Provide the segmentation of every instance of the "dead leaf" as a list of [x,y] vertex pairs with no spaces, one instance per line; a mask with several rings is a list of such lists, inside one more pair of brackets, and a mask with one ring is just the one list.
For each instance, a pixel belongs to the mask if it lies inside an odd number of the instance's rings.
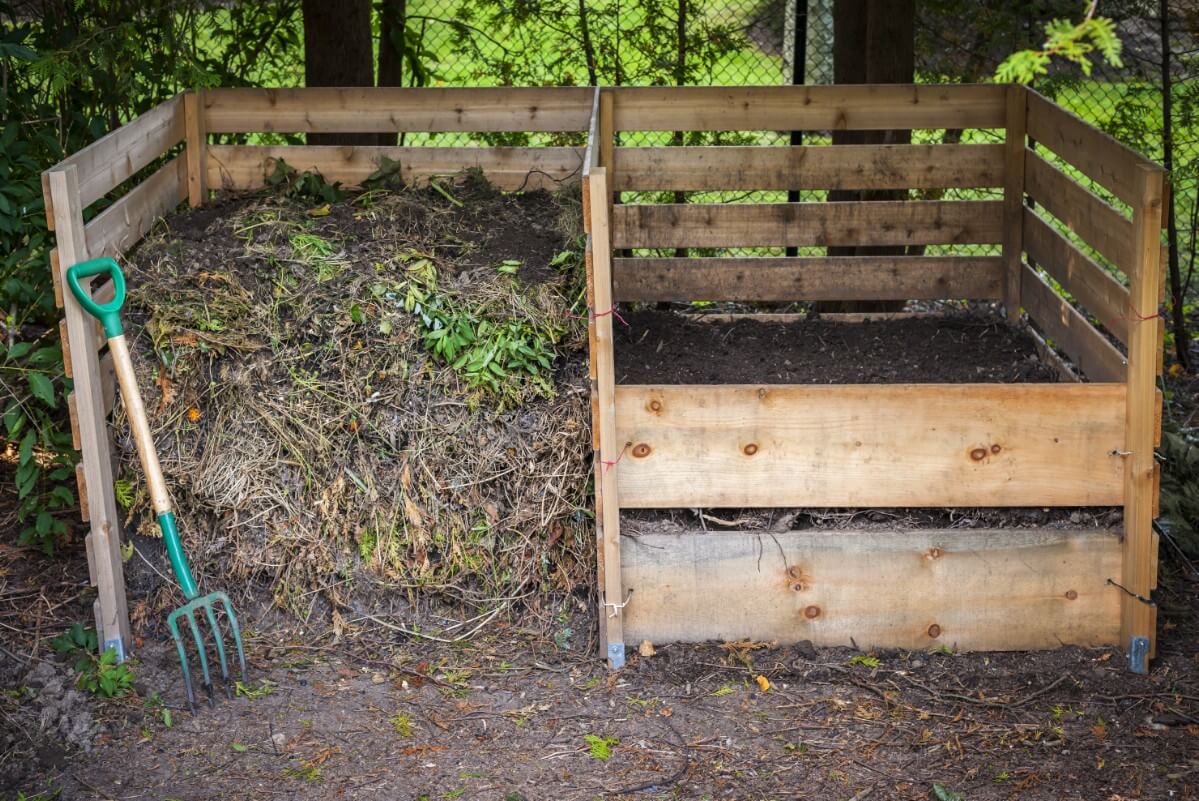
[[755,680],[759,688],[762,692],[768,692],[771,688],[771,684],[768,678],[763,675],[757,675]]
[[161,393],[159,409],[161,410],[172,403],[175,397],[175,389],[173,383],[163,370],[159,369],[155,382]]
[[330,204],[327,203],[323,205],[306,210],[307,216],[313,218],[317,218],[329,216],[331,212]]
[[406,518],[411,525],[417,528],[423,528],[423,514],[419,506],[408,497],[404,496],[404,503]]
[[653,644],[650,640],[646,639],[641,642],[639,646],[639,652],[642,657],[649,658],[655,656],[656,650]]

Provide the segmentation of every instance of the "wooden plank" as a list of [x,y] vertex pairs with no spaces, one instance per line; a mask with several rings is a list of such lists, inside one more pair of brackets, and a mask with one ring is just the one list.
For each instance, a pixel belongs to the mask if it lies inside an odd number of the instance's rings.
[[116,257],[126,252],[138,243],[149,231],[157,220],[188,199],[187,164],[186,157],[181,155],[170,161],[86,225],[87,249],[94,257],[107,256]]
[[1133,321],[1130,326],[1128,351],[1125,458],[1125,494],[1122,583],[1132,594],[1122,594],[1122,615],[1121,638],[1127,649],[1132,637],[1148,637],[1152,648],[1156,633],[1155,608],[1134,596],[1150,597],[1155,584],[1157,554],[1152,531],[1155,459],[1154,446],[1157,412],[1155,408],[1161,402],[1156,386],[1157,363],[1162,344],[1157,316],[1159,287],[1160,225],[1164,192],[1163,171],[1159,168],[1142,166],[1137,169],[1135,185],[1133,255],[1135,260],[1131,274],[1130,298]]
[[1114,505],[1123,502],[1123,464],[1113,453],[1123,447],[1123,384],[910,385],[819,385],[621,386],[616,389],[617,440],[630,445],[617,474],[621,508],[783,506],[826,507],[859,506],[933,507]]
[[115,406],[116,392],[116,385],[115,372],[112,361],[112,355],[106,352],[100,357],[99,368],[102,408],[106,417],[112,412]]
[[[112,491],[113,473],[99,377],[98,338],[93,319],[71,298],[64,307],[70,342],[73,347],[73,382],[80,442],[82,477],[80,499],[91,527],[88,537],[88,552],[91,558],[90,570],[95,577],[101,612],[98,632],[101,648],[116,646],[120,655],[126,654],[130,643],[122,560],[120,552],[120,517]],[[52,193],[56,235],[61,271],[89,258],[83,221],[78,168],[74,163],[50,169],[49,184]]]
[[646,258],[617,258],[613,265],[614,295],[618,301],[664,301],[725,300],[749,301],[836,300],[995,299],[1002,297],[1003,265],[999,257],[852,256],[842,257]]
[[1022,305],[1053,346],[1065,353],[1079,371],[1092,381],[1105,382],[1119,382],[1125,380],[1126,358],[1072,306],[1054,292],[1036,272],[1025,264],[1025,274],[1022,280]]
[[918,189],[995,187],[1003,185],[1004,153],[1003,145],[881,145],[855,145],[778,147],[744,146],[665,147],[621,147],[614,150],[615,167],[614,180],[616,191],[709,191],[833,189]]
[[590,174],[591,169],[600,166],[600,109],[602,89],[597,86],[594,91],[588,128],[588,135],[585,152],[583,173],[585,176]]
[[78,451],[81,446],[78,417],[77,402],[73,392],[67,395],[67,404],[72,440],[72,447]]
[[250,88],[227,88],[206,90],[204,97],[205,122],[209,133],[255,132],[559,132],[587,130],[593,95],[591,87],[398,88],[386,87],[347,88],[311,87],[270,89]]
[[1023,218],[1025,187],[1024,159],[1026,151],[1026,90],[1023,86],[1011,85],[1006,88],[1006,119],[1003,168],[1004,180],[1003,240],[1002,255],[1005,274],[1003,298],[1006,313],[1010,322],[1019,320],[1024,242]]
[[72,165],[78,170],[81,205],[87,207],[161,156],[185,138],[185,122],[182,96],[176,96],[110,133],[59,163],[56,169]]
[[871,201],[857,202],[740,204],[636,204],[619,206],[613,210],[613,247],[618,248],[637,248],[870,245],[999,244],[1002,234],[1002,201]]
[[72,350],[66,320],[64,319],[59,322],[59,331],[63,357],[64,374],[66,378],[73,379],[74,373],[72,358]]
[[1125,273],[1131,268],[1131,251],[1132,231],[1131,222],[1119,212],[1029,149],[1026,153],[1025,175],[1027,193],[1051,214]]
[[619,87],[612,90],[616,95],[616,131],[752,131],[928,129],[951,128],[1001,128],[1004,124],[1004,87],[997,85],[839,85],[704,87]]
[[63,287],[60,274],[60,266],[57,248],[50,250],[50,265],[52,277],[55,306],[60,309],[63,308]]
[[1024,330],[1033,340],[1039,358],[1053,367],[1059,375],[1062,381],[1072,383],[1080,383],[1082,379],[1078,372],[1057,353],[1033,327],[1027,326]]
[[600,452],[595,481],[601,503],[602,547],[599,557],[604,568],[600,614],[603,618],[609,665],[615,669],[624,665],[623,624],[626,599],[621,581],[620,518],[618,499],[618,476],[625,451],[622,441],[617,438],[615,402],[615,374],[612,314],[613,306],[608,206],[603,200],[611,196],[605,167],[596,167],[589,176],[590,189],[594,194],[591,201],[593,247],[592,260],[593,303],[590,316],[596,325],[594,345],[596,380],[593,391],[598,399],[598,420]]
[[1138,153],[1032,90],[1027,90],[1029,136],[1114,194],[1118,198],[1131,205],[1138,201],[1136,173],[1139,165],[1155,168],[1153,164]]
[[1123,343],[1128,343],[1129,301],[1128,290],[1109,272],[1091,259],[1027,207],[1024,211],[1024,243],[1031,260],[1047,272],[1078,300],[1109,331]]
[[204,127],[204,116],[202,108],[202,90],[186,93],[184,97],[185,107],[186,150],[188,195],[189,205],[193,208],[199,207],[207,198],[208,179],[207,172],[207,134]]
[[1055,648],[1068,644],[1094,647],[1114,644],[1118,637],[1119,591],[1104,582],[1120,566],[1119,539],[1115,531],[1008,529],[992,530],[796,531],[645,534],[625,539],[623,579],[637,601],[628,608],[625,642],[774,641],[788,643],[807,640],[817,645],[920,650],[942,647],[965,650],[1015,650]]
[[379,169],[384,159],[400,162],[399,176],[406,183],[418,183],[434,176],[453,175],[468,169],[479,169],[493,185],[504,191],[552,189],[579,176],[583,162],[583,150],[571,147],[522,148],[488,147],[269,146],[213,145],[208,147],[207,180],[210,186],[236,190],[261,188],[265,184],[264,177],[274,171],[278,158],[297,170],[318,172],[328,181],[357,186]]

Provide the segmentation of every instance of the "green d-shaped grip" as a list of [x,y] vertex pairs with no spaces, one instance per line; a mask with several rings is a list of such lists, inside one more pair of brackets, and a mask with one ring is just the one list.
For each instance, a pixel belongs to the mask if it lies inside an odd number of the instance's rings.
[[[124,277],[116,261],[110,258],[99,258],[78,263],[70,267],[67,272],[67,282],[74,297],[80,305],[100,322],[108,339],[122,335],[123,330],[120,318],[120,311],[126,298],[126,286]],[[80,279],[99,275],[110,275],[114,292],[112,300],[103,304],[97,303],[88,291],[81,286]]]

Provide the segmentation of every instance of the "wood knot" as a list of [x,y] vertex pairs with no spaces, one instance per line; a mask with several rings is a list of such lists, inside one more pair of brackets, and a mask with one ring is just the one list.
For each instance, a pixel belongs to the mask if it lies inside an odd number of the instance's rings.
[[637,458],[643,458],[649,455],[652,449],[647,443],[639,443],[632,448],[632,455]]
[[651,411],[656,413],[662,411],[662,404],[659,400],[655,399],[649,402],[648,407]]
[[796,582],[791,585],[791,589],[795,592],[801,592],[805,590],[805,585],[801,582]]
[[927,551],[926,555],[929,560],[934,560],[938,559],[943,555],[943,551],[938,547],[932,547]]
[[1078,599],[1078,594],[1076,590],[1071,589],[1064,594],[1067,599],[1072,601]]
[[749,443],[743,447],[743,451],[745,455],[749,456],[753,456],[758,450],[758,446],[753,443]]
[[934,623],[929,626],[927,630],[927,635],[931,638],[938,638],[941,634],[941,627],[937,624]]
[[757,393],[759,400],[765,400],[768,394],[768,390],[763,387],[758,389]]
[[982,461],[987,455],[987,449],[980,447],[973,449],[970,453],[970,458],[975,461]]
[[991,444],[990,450],[992,454],[998,454],[1001,450],[1001,446],[998,444]]
[[814,605],[810,605],[804,608],[803,615],[810,620],[818,618],[821,614],[821,610],[819,606]]

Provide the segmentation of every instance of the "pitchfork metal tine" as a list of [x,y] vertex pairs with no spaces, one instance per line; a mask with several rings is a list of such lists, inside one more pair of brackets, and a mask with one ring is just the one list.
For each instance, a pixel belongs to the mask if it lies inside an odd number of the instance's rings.
[[208,694],[209,705],[213,706],[212,689],[212,683],[204,643],[194,616],[194,610],[189,610],[186,614],[187,619],[196,645],[198,657],[201,665],[203,680],[202,686]]
[[213,594],[223,604],[230,627],[238,657],[241,676],[244,682],[247,678],[246,663],[243,644],[238,620],[233,607],[226,593],[221,590]]
[[231,693],[229,685],[229,675],[225,650],[223,644],[223,635],[217,621],[215,613],[211,605],[205,605],[205,614],[213,633],[215,647],[218,655],[219,664],[221,669],[224,689],[227,698],[231,698]]
[[195,715],[195,701],[189,663],[178,625],[178,611],[168,616],[168,627],[175,642],[185,683],[185,687],[190,711]]

